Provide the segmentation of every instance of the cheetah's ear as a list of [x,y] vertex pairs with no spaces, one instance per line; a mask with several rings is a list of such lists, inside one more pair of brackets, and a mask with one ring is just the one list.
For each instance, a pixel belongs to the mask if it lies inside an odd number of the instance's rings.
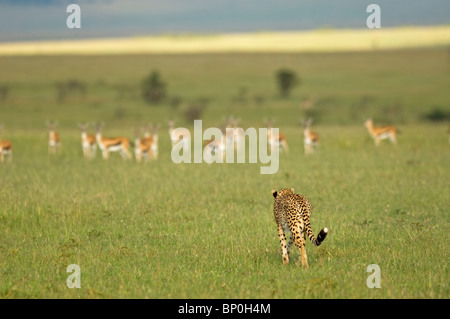
[[295,192],[294,188],[290,188],[291,192],[294,193],[295,193]]
[[277,196],[277,191],[272,189],[271,191],[274,198],[278,197]]

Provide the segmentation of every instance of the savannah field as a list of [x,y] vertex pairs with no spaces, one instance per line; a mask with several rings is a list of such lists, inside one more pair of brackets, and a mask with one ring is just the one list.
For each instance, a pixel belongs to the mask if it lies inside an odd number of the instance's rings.
[[[272,52],[175,54],[9,55],[0,57],[0,122],[5,125],[0,137],[13,143],[13,162],[0,164],[0,298],[256,298],[260,299],[347,298],[449,298],[449,216],[450,147],[447,129],[450,119],[450,51],[445,45],[425,48],[330,52]],[[175,119],[177,125],[192,129],[192,109],[198,109],[204,127],[220,127],[227,116],[239,117],[241,127],[264,127],[264,119],[271,119],[287,138],[291,152],[280,154],[280,165],[277,174],[260,175],[261,164],[176,164],[171,161],[167,119]],[[290,265],[282,266],[281,253],[274,217],[271,189],[291,187],[308,198],[313,206],[311,224],[315,235],[324,227],[329,228],[329,235],[319,248],[307,242],[309,270],[297,265],[299,251],[293,248]],[[123,160],[117,153],[105,162],[99,152],[93,161],[83,159],[77,122],[105,122],[104,136],[122,135],[133,139],[132,129],[150,123],[161,125],[158,160],[140,164]],[[148,104],[141,98],[140,83],[153,70],[158,70],[167,85],[168,98],[157,104]],[[377,125],[396,125],[400,131],[397,146],[384,141],[376,148],[363,123],[370,116]],[[274,75],[280,67],[296,71],[301,81],[287,98],[280,98]],[[313,155],[304,156],[300,119],[313,117],[313,129],[320,134],[320,145]],[[47,152],[47,120],[58,120],[62,143],[61,153],[51,157]],[[81,289],[69,289],[66,285],[69,264],[78,264],[81,270]],[[381,271],[381,288],[369,289],[366,284],[369,264],[378,264]],[[57,83],[82,83],[84,93],[74,89],[61,96]]]

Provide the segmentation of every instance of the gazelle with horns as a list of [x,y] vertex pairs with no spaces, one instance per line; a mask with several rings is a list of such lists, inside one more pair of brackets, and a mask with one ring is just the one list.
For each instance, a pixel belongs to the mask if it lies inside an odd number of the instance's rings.
[[[231,116],[226,119],[226,126],[224,130],[223,129],[223,133],[226,137],[226,141],[222,141],[225,143],[231,145],[233,142],[235,150],[240,143],[244,141],[245,137],[244,129],[240,128],[239,126],[240,118],[235,118]],[[231,129],[232,134],[227,134],[227,130]]]
[[319,135],[315,132],[311,130],[312,119],[310,117],[309,119],[305,121],[303,119],[302,123],[303,125],[304,145],[305,155],[312,154],[314,150],[314,148],[318,145],[319,141]]
[[48,153],[53,155],[59,152],[61,145],[59,132],[56,132],[56,127],[58,124],[58,122],[52,122],[46,121],[46,126],[47,126],[49,130],[48,137]]
[[83,154],[84,158],[88,159],[92,159],[95,158],[96,154],[97,147],[96,140],[96,136],[93,134],[88,134],[87,131],[89,125],[86,123],[79,123],[76,125],[80,128],[81,132],[81,142]]
[[204,156],[205,162],[209,163],[213,162],[216,157],[221,163],[226,153],[226,138],[223,134],[219,137],[206,141],[204,145]]
[[173,146],[179,142],[186,143],[190,142],[190,138],[186,135],[190,132],[183,128],[175,128],[175,124],[174,120],[170,120],[168,121],[169,133],[172,145]]
[[373,120],[371,119],[367,119],[364,124],[368,130],[370,135],[371,135],[374,140],[376,146],[377,145],[378,146],[381,140],[384,139],[390,139],[390,141],[394,144],[396,144],[397,129],[395,128],[397,127],[391,126],[375,127],[373,124]]
[[152,139],[147,142],[150,144],[150,159],[156,160],[158,159],[159,137],[159,133],[160,125],[155,125],[157,126],[151,126],[150,128],[151,132],[150,139]]
[[125,137],[121,137],[107,138],[102,136],[101,130],[104,125],[103,123],[96,125],[96,140],[98,145],[102,152],[103,159],[109,159],[110,152],[120,152],[121,156],[126,159],[131,159],[132,156],[129,150],[130,146],[129,139]]
[[145,127],[145,132],[144,137],[140,138],[140,131],[135,129],[135,154],[137,162],[141,162],[143,158],[144,159],[152,159],[156,160],[158,157],[158,138],[159,130],[160,126],[149,125]]
[[[13,161],[12,160],[12,143],[9,141],[0,139],[0,162],[4,162],[5,161],[5,157],[7,157],[9,162]],[[0,123],[0,135],[2,132],[3,128],[3,124]]]
[[150,136],[141,138],[141,130],[135,128],[134,133],[135,139],[135,143],[134,147],[135,153],[136,162],[140,163],[141,162],[147,159],[150,151],[150,146],[146,141],[151,138],[150,137]]
[[284,134],[281,133],[277,134],[272,134],[273,121],[271,120],[266,120],[264,121],[268,129],[267,133],[268,135],[268,142],[272,150],[274,147],[281,148],[284,152],[288,153],[289,151],[287,140]]

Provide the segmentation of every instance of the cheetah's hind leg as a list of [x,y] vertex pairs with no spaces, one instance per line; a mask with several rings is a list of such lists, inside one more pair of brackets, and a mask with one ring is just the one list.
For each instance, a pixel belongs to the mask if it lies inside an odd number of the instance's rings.
[[279,224],[278,229],[279,238],[282,250],[282,261],[283,265],[285,265],[289,263],[289,258],[288,251],[286,243],[286,238],[285,233],[282,226],[280,225]]
[[289,257],[291,249],[291,248],[294,242],[294,237],[292,233],[290,233],[290,236],[287,247],[287,253]]

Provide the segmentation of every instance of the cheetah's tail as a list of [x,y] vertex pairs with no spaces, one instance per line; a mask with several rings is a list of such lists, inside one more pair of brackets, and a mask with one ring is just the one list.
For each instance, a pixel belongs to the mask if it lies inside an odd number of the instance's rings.
[[326,227],[321,230],[318,235],[316,239],[310,227],[306,229],[308,230],[307,231],[308,235],[311,241],[315,246],[319,246],[323,242],[326,237],[328,233],[328,229]]

